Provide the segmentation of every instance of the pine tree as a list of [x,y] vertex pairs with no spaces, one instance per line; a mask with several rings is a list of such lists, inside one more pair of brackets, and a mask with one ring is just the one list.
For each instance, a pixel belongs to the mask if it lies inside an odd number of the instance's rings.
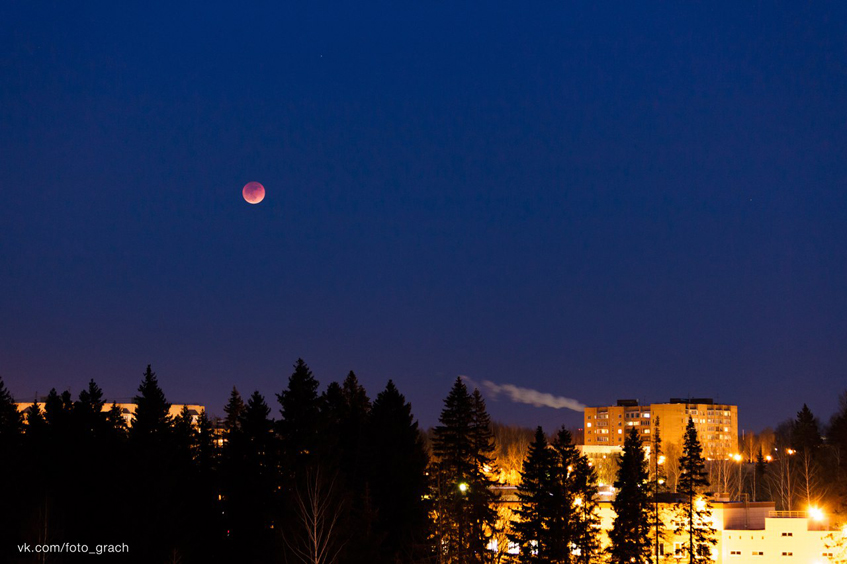
[[615,514],[613,527],[609,534],[610,541],[609,554],[612,562],[622,564],[630,563],[645,564],[651,562],[651,544],[650,540],[651,508],[649,493],[649,475],[645,455],[638,432],[635,427],[631,428],[625,439],[616,480],[614,484],[617,491],[616,496],[612,504]]
[[427,542],[430,534],[427,470],[428,456],[417,422],[412,414],[411,406],[390,379],[385,388],[376,398],[371,409],[367,429],[365,447],[368,463],[368,478],[376,513],[375,534],[383,539],[382,551],[386,562],[415,562],[422,561],[432,554]]
[[554,463],[553,452],[549,446],[541,426],[536,429],[535,437],[528,450],[521,474],[521,482],[517,489],[517,497],[521,505],[515,512],[518,518],[512,525],[513,534],[509,536],[510,541],[516,543],[520,548],[520,555],[517,561],[523,564],[541,564],[549,562],[548,529],[550,519],[555,510],[550,501],[553,484],[553,467]]
[[496,514],[491,504],[493,497],[489,489],[491,482],[483,465],[489,460],[493,447],[489,428],[487,433],[484,428],[488,419],[484,404],[470,395],[461,377],[457,379],[446,400],[433,436],[433,452],[436,458],[436,537],[447,563],[475,564],[486,561],[488,540],[495,526]]
[[693,420],[689,418],[685,431],[683,453],[679,460],[680,474],[677,491],[681,499],[676,505],[674,522],[676,535],[686,538],[683,547],[684,554],[688,556],[689,564],[697,564],[711,562],[711,549],[716,543],[715,530],[711,525],[711,505],[706,490],[709,485],[701,446]]

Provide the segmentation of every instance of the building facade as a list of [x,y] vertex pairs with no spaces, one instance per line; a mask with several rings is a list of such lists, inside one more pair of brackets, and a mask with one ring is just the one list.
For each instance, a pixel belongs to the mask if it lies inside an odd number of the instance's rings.
[[706,458],[725,458],[738,451],[738,430],[737,405],[716,404],[711,398],[672,398],[669,402],[640,405],[637,400],[618,400],[616,405],[586,408],[584,414],[584,444],[586,448],[595,446],[594,450],[606,450],[598,447],[608,447],[609,452],[617,451],[623,444],[625,435],[632,426],[636,428],[645,446],[649,446],[654,435],[659,430],[663,445],[675,444],[681,446],[689,417],[693,420]]
[[[191,416],[192,424],[196,425],[201,412],[205,410],[204,406],[193,404],[172,404],[169,410],[169,416],[174,418],[181,414],[183,407],[187,407]],[[132,403],[116,403],[108,402],[103,405],[102,411],[107,412],[116,404],[120,411],[128,426],[131,426],[132,418],[136,408],[136,404]],[[25,414],[32,405],[32,402],[16,402],[17,410]],[[42,412],[45,410],[46,403],[42,402],[37,403]]]
[[[817,510],[787,512],[775,510],[774,502],[711,502],[711,525],[715,530],[715,544],[712,550],[712,562],[719,564],[832,564],[847,560],[847,528],[834,527],[828,516]],[[659,503],[659,509],[664,531],[659,547],[659,564],[680,564],[688,561],[684,549],[687,539],[685,535],[675,535],[673,531],[675,508],[672,503]],[[610,500],[604,496],[599,496],[598,503],[601,551],[609,546],[609,533],[613,527],[615,513]],[[518,504],[514,487],[507,487],[500,490],[500,504],[511,510],[500,514],[513,518]],[[518,554],[518,547],[504,539],[502,547],[494,540],[488,549],[512,555]],[[501,526],[509,526],[504,521]]]

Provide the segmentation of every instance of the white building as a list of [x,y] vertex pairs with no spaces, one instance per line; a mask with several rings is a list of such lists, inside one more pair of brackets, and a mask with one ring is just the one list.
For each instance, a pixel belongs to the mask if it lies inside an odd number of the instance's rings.
[[[843,546],[845,542],[844,530],[832,530],[831,523],[825,514],[819,510],[787,512],[775,511],[773,502],[712,502],[712,525],[715,529],[717,542],[713,551],[714,561],[719,564],[830,564],[845,551],[833,545]],[[687,561],[682,555],[680,550],[685,538],[675,538],[671,532],[660,547],[660,554],[664,556],[662,562],[673,563]],[[614,516],[610,502],[600,502],[601,525],[605,532],[611,530]],[[668,531],[671,526],[672,504],[661,504],[660,513]]]
[[[716,564],[829,564],[847,562],[847,527],[838,530],[821,510],[785,512],[776,510],[773,502],[712,502],[712,526],[716,530],[713,560]],[[685,537],[675,537],[672,532],[673,504],[661,502],[660,509],[666,535],[660,547],[660,564],[682,564],[688,561],[681,549],[686,541]],[[608,546],[609,540],[606,533],[611,530],[615,515],[608,497],[602,495],[599,499],[599,513],[603,547]],[[501,487],[501,518],[514,518],[513,510],[518,506],[514,487]],[[517,547],[510,543],[507,552],[517,554]],[[490,550],[497,550],[498,542],[492,541]]]

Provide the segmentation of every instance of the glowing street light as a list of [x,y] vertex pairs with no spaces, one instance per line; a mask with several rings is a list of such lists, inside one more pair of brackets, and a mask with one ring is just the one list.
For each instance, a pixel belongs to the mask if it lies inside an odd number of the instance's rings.
[[458,489],[461,491],[459,492],[465,493],[469,489],[469,485],[467,483],[463,482],[462,482],[458,484]]
[[809,507],[808,512],[809,516],[812,520],[820,522],[824,520],[825,516],[824,512],[821,508],[813,507]]

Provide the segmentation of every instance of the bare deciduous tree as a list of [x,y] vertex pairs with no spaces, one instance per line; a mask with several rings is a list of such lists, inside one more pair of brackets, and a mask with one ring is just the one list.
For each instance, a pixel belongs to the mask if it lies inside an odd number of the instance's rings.
[[826,493],[826,489],[821,470],[819,465],[814,458],[812,453],[807,450],[797,455],[798,460],[796,465],[798,477],[798,484],[802,498],[806,506],[810,507],[819,505],[821,499],[825,497]]
[[681,448],[675,443],[666,443],[664,449],[665,459],[664,470],[667,481],[667,486],[669,491],[676,492],[680,474],[679,459],[682,453]]
[[793,501],[796,485],[792,475],[794,471],[793,456],[784,451],[769,465],[769,471],[765,479],[765,487],[771,497],[776,503],[777,508],[781,510],[792,510]]
[[322,475],[319,468],[306,474],[304,483],[293,493],[296,529],[288,535],[283,534],[283,539],[299,561],[305,564],[335,564],[341,550],[346,543],[346,539],[339,538],[339,522],[343,513],[343,504],[335,498],[335,476],[327,481]]

